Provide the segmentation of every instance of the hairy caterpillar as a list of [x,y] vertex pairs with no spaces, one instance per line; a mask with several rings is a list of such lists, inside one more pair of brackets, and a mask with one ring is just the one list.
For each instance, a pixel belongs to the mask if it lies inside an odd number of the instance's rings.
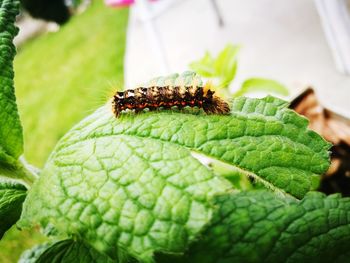
[[192,85],[190,86],[154,86],[146,88],[145,87],[141,87],[134,89],[125,90],[124,92],[116,92],[113,98],[112,105],[115,116],[118,117],[122,111],[127,109],[134,110],[137,112],[141,111],[146,108],[152,111],[160,108],[169,109],[175,106],[180,109],[187,106],[202,108],[207,114],[226,114],[230,112],[230,109],[228,103],[218,96],[214,95],[215,91],[210,90],[210,84],[203,86]]

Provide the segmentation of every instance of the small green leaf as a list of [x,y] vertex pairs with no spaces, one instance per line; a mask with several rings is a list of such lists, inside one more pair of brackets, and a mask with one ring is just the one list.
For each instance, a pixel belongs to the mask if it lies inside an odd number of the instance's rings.
[[113,261],[105,255],[101,254],[94,249],[84,243],[76,241],[69,239],[51,243],[47,243],[36,246],[31,249],[24,252],[20,258],[19,263],[84,263],[118,263],[115,261]]
[[[215,213],[212,222],[202,234],[201,239],[192,245],[185,258],[181,258],[178,262],[204,263],[253,262],[342,262],[349,256],[350,230],[350,198],[342,198],[338,195],[332,195],[327,197],[321,193],[309,192],[301,202],[293,201],[285,201],[266,191],[253,191],[221,196],[215,199],[215,203],[218,209]],[[163,262],[169,263],[174,261],[167,260]]]
[[227,45],[223,51],[219,54],[214,63],[215,74],[220,80],[219,88],[225,88],[229,86],[229,85],[233,80],[236,74],[237,68],[237,55],[239,50],[238,46],[231,45]]
[[20,216],[22,209],[22,203],[24,202],[26,195],[26,189],[23,185],[13,182],[9,181],[5,181],[0,179],[0,240],[4,234],[12,225],[16,223]]
[[[192,153],[198,153],[227,164],[255,179],[277,193],[301,198],[311,189],[317,187],[319,176],[328,168],[329,162],[328,150],[330,145],[314,132],[307,130],[308,121],[287,108],[287,103],[272,97],[260,99],[236,98],[231,104],[231,115],[207,115],[197,110],[146,112],[138,114],[126,112],[116,119],[111,110],[110,103],[104,106],[78,124],[62,138],[51,155],[40,177],[33,186],[25,203],[21,224],[23,226],[38,222],[45,226],[49,223],[55,226],[61,233],[76,236],[112,258],[117,258],[116,251],[121,250],[143,262],[152,262],[153,253],[161,251],[177,254],[181,254],[211,220],[213,209],[211,201],[214,196],[231,191],[233,187],[229,181],[218,175],[200,162]],[[186,72],[185,76],[154,79],[152,82],[187,83],[191,80],[199,82],[198,76]]]
[[216,85],[218,89],[227,88],[233,80],[236,74],[237,68],[237,54],[239,50],[238,46],[231,45],[227,45],[220,53],[217,58],[213,58],[209,52],[206,52],[203,58],[190,64],[190,68],[196,72],[204,77],[216,79],[218,81],[217,85]]
[[0,0],[0,164],[13,165],[23,151],[23,139],[22,128],[19,117],[16,102],[14,90],[14,84],[13,80],[14,76],[13,67],[13,61],[16,51],[15,47],[12,42],[18,31],[14,24],[19,8],[19,2],[11,0]]
[[210,78],[211,77],[215,77],[215,70],[213,66],[214,66],[215,61],[209,52],[206,52],[203,58],[197,61],[192,62],[189,66],[192,70],[204,77],[206,77]]
[[288,95],[288,89],[282,84],[274,80],[262,78],[252,78],[245,80],[241,87],[237,92],[233,94],[233,97],[239,97],[251,92],[262,92],[270,94],[270,93],[274,93],[286,96]]

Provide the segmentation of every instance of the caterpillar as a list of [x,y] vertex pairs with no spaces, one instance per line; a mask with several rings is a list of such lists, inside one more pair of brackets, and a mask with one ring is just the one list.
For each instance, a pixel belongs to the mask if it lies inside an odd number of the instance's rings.
[[122,92],[116,92],[113,97],[112,104],[113,112],[117,118],[122,111],[128,109],[136,111],[134,112],[139,112],[146,108],[152,111],[160,108],[169,109],[175,106],[179,109],[181,109],[186,106],[202,108],[207,114],[226,114],[230,112],[230,108],[227,102],[218,96],[214,95],[215,91],[210,89],[210,84],[206,84],[205,86],[199,86],[195,85],[187,86],[165,86],[139,87],[135,89],[129,89]]

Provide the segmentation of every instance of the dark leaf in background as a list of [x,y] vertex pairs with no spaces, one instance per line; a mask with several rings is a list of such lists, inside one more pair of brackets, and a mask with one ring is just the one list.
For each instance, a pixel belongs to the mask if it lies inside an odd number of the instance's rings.
[[63,24],[69,20],[70,16],[69,8],[65,5],[65,1],[63,0],[21,0],[21,2],[24,8],[28,11],[31,16],[35,18],[42,19],[55,22],[59,24]]
[[331,111],[323,107],[319,102],[313,89],[309,88],[299,96],[293,100],[290,106],[292,109],[308,118],[310,121],[309,125],[311,129],[322,135],[326,140],[330,141],[333,145],[331,149],[331,165],[327,173],[323,176],[319,190],[328,194],[339,192],[346,196],[350,196],[350,120]]
[[9,181],[5,181],[1,180],[0,183],[0,240],[4,234],[12,225],[16,223],[20,216],[22,209],[22,204],[26,196],[26,188],[21,184]]
[[31,249],[24,252],[20,258],[19,263],[84,263],[108,263],[119,262],[117,261],[113,261],[106,256],[98,252],[87,244],[69,239],[65,240],[59,241],[52,243],[47,243],[36,246]]

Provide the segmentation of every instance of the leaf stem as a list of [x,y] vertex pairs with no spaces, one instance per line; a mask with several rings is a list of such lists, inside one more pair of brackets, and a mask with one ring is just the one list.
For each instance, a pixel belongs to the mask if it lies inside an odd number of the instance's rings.
[[19,173],[20,176],[21,174],[21,178],[20,179],[24,181],[26,185],[30,187],[34,182],[36,180],[39,178],[40,169],[28,163],[24,156],[22,156],[24,155],[20,156],[19,161],[20,166],[18,167]]
[[2,166],[2,168],[0,165],[0,177],[4,179],[8,179],[18,181],[18,182],[23,184],[29,189],[32,185],[39,177],[40,170],[27,162],[24,157],[25,156],[21,156],[19,159],[10,166],[6,167]]

